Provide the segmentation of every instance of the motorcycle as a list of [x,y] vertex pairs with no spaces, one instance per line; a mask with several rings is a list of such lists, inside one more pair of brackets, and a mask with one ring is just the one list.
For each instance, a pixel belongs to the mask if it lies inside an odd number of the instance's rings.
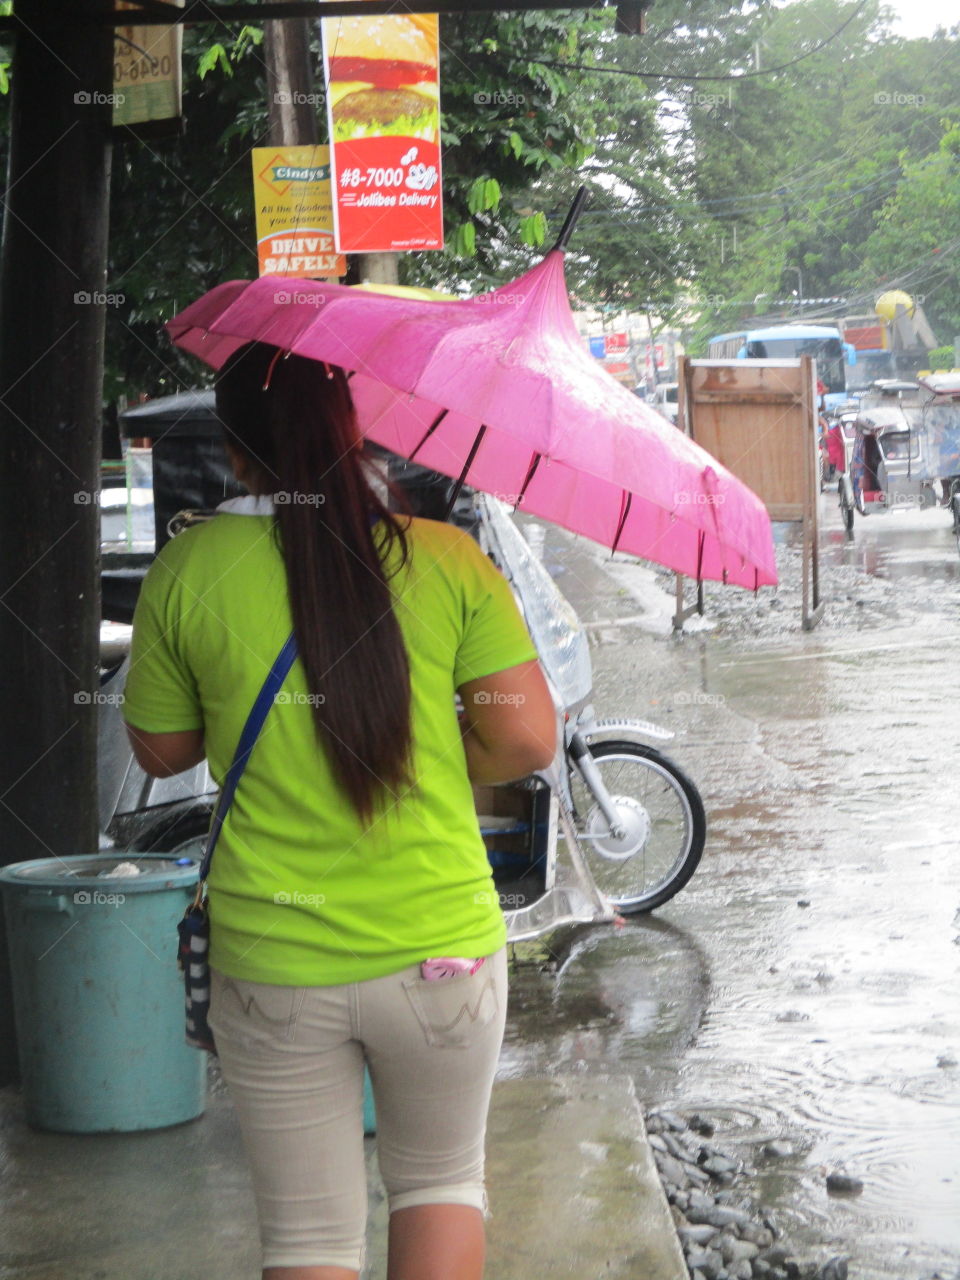
[[[524,783],[495,789],[505,794],[546,792],[550,799],[546,823],[534,800],[514,835],[530,835],[525,849],[503,850],[503,828],[486,825],[482,796],[477,800],[481,826],[506,918],[510,941],[539,936],[562,924],[595,922],[652,910],[669,900],[688,882],[701,862],[707,825],[701,795],[682,769],[648,741],[668,741],[674,733],[645,720],[626,718],[598,719],[592,704],[592,674],[587,637],[580,620],[499,500],[475,493],[478,540],[511,583],[553,693],[562,726],[557,755],[551,766]],[[535,881],[519,901],[513,896],[526,876]],[[558,841],[562,841],[564,858],[558,857]]]

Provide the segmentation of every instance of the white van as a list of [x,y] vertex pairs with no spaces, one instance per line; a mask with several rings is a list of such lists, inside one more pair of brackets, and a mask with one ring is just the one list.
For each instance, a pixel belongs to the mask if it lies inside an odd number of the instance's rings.
[[674,382],[658,383],[654,391],[652,402],[654,407],[676,425],[678,410],[678,383]]

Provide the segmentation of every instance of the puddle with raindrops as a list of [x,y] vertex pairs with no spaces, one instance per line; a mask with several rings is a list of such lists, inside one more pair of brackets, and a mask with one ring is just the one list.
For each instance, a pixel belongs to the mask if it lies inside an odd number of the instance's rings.
[[[708,1115],[718,1128],[713,1141],[755,1170],[743,1186],[770,1208],[802,1256],[847,1254],[852,1280],[908,1280],[960,1274],[960,830],[957,820],[958,732],[954,709],[960,704],[960,561],[947,514],[937,510],[858,519],[854,541],[847,541],[825,493],[822,570],[826,614],[819,629],[800,630],[799,551],[795,531],[777,528],[783,587],[759,596],[708,585],[706,625],[679,640],[667,634],[673,581],[661,571],[620,561],[550,528],[543,539],[543,557],[590,630],[597,713],[646,717],[677,732],[663,748],[696,780],[708,812],[708,842],[702,865],[688,887],[652,916],[636,917],[620,932],[607,927],[576,931],[564,940],[556,976],[523,967],[515,974],[502,1069],[505,1073],[629,1072],[645,1105]],[[825,1175],[839,1169],[864,1181],[856,1197],[828,1196]],[[771,1139],[789,1140],[793,1155],[764,1160],[760,1148]]]

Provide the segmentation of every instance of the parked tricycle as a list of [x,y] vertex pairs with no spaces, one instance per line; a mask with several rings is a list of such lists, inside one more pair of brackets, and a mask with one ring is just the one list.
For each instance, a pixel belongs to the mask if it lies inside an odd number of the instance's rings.
[[952,506],[955,533],[960,533],[960,374],[931,374],[919,382],[879,381],[863,396],[853,427],[853,447],[848,467],[838,480],[838,494],[845,528],[852,537],[855,510],[862,516],[906,508],[921,509],[940,504]]

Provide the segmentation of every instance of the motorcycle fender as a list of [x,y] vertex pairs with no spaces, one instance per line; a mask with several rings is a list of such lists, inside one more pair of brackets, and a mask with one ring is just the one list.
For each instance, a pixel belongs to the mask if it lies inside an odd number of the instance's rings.
[[589,740],[600,734],[609,735],[628,734],[636,737],[668,740],[676,737],[675,733],[646,720],[624,719],[604,719],[594,721],[588,725],[580,724],[578,727],[582,735]]

